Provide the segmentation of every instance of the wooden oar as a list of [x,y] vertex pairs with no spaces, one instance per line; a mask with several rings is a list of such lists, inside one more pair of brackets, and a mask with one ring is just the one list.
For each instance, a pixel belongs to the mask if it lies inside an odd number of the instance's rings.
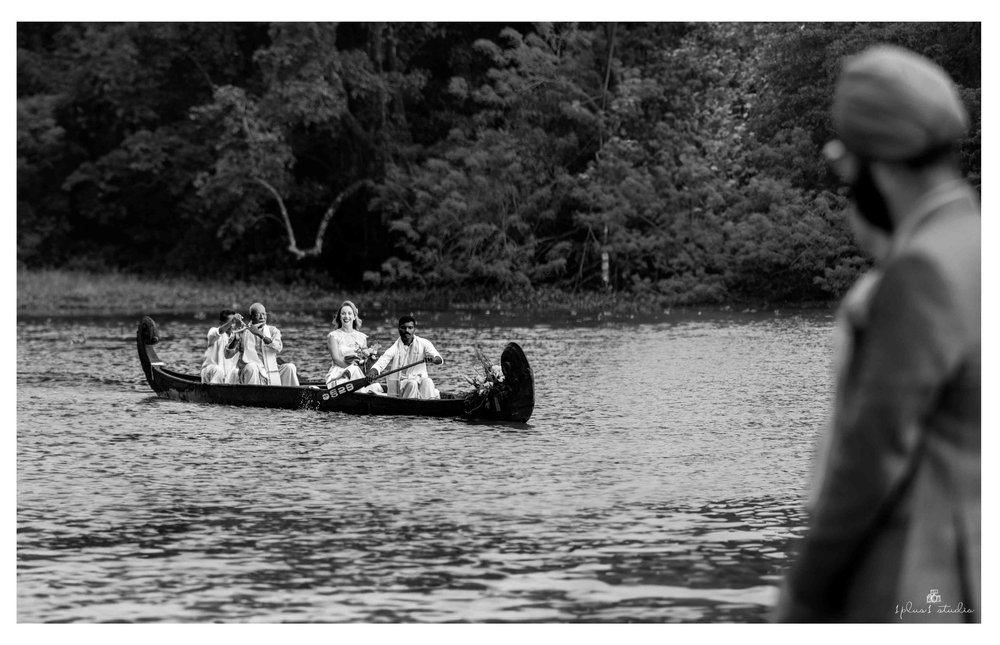
[[[369,381],[367,377],[363,377],[337,385],[330,389],[330,398],[335,398],[338,396],[356,391],[368,385],[374,381]],[[421,360],[386,372],[380,373],[377,378],[380,379],[385,376],[422,364],[427,361]]]

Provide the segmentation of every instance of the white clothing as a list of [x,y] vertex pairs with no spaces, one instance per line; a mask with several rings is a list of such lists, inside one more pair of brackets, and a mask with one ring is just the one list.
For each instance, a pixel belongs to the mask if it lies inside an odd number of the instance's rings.
[[[339,327],[328,334],[328,342],[336,343],[342,363],[344,356],[357,354],[358,350],[367,347],[367,336],[361,332],[356,330],[347,331]],[[349,365],[338,365],[335,358],[326,377],[326,384],[328,388],[346,381],[362,378],[364,375],[357,363]]]
[[230,338],[229,332],[220,334],[219,327],[211,327],[207,335],[208,344],[201,371],[201,379],[203,383],[238,383],[238,357],[234,356],[230,358],[225,358],[225,350]]
[[249,384],[299,386],[295,364],[289,363],[278,365],[277,356],[283,348],[280,332],[276,327],[265,324],[261,329],[262,335],[271,340],[270,344],[264,342],[263,339],[247,331],[240,332],[241,339],[239,357],[240,372],[239,377],[240,383]]
[[408,347],[399,339],[383,354],[372,367],[380,373],[387,370],[391,370],[420,361],[419,364],[387,376],[387,388],[388,394],[405,398],[441,398],[427,372],[425,361],[427,357],[442,358],[431,342],[415,334],[412,341]]

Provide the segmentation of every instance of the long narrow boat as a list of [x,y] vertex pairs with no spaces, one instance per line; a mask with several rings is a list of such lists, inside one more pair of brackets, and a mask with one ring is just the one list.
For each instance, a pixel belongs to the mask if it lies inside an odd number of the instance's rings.
[[534,388],[533,373],[521,348],[514,342],[508,343],[501,355],[500,363],[504,376],[504,387],[489,395],[442,393],[440,399],[423,400],[357,392],[337,393],[320,384],[304,384],[297,387],[255,385],[203,384],[199,375],[184,374],[168,369],[153,347],[159,340],[158,327],[151,317],[143,316],[137,331],[137,348],[140,362],[149,386],[161,397],[184,401],[286,409],[309,409],[371,415],[403,415],[463,418],[518,422],[526,422],[531,416],[534,406]]

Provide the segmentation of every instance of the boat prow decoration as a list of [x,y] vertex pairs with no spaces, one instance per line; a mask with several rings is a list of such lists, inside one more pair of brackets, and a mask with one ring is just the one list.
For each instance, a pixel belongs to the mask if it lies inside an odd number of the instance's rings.
[[137,344],[139,357],[147,382],[155,391],[154,380],[151,368],[153,364],[162,365],[155,350],[152,346],[160,341],[159,330],[154,320],[148,316],[143,316],[139,324],[137,332]]

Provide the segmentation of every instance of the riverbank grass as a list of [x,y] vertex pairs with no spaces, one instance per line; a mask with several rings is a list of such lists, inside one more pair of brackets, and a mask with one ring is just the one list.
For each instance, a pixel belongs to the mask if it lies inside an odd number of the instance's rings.
[[367,311],[393,313],[400,311],[466,312],[471,314],[544,315],[593,316],[599,318],[623,318],[656,316],[689,310],[712,309],[725,311],[766,310],[776,308],[827,308],[831,303],[806,303],[771,305],[765,303],[672,307],[656,296],[616,292],[569,292],[549,287],[530,291],[501,293],[437,288],[402,290],[346,289],[328,284],[299,282],[286,284],[267,279],[243,279],[152,277],[112,271],[101,272],[22,268],[17,271],[17,316],[135,315],[142,314],[156,315],[215,314],[223,307],[245,312],[254,301],[261,301],[271,310],[308,315],[329,315],[345,300],[353,300]]
[[317,289],[302,285],[289,286],[260,281],[178,278],[174,277],[152,278],[117,272],[95,272],[59,270],[21,270],[17,271],[17,310],[19,315],[149,314],[178,314],[202,311],[217,311],[222,308],[246,309],[253,300],[260,300],[275,308],[301,307],[329,299]]

